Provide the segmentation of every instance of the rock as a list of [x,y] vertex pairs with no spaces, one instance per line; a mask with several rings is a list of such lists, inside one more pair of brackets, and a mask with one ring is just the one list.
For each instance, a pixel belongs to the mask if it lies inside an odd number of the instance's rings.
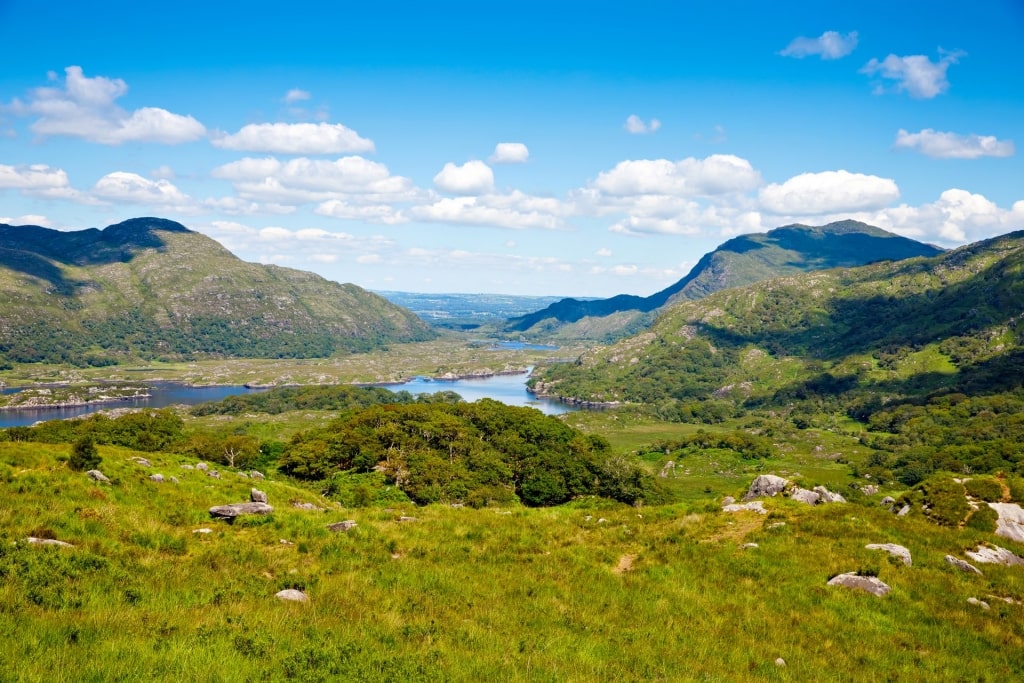
[[256,488],[252,488],[250,492],[250,501],[253,502],[264,503],[268,503],[268,501],[266,493]]
[[249,478],[248,474],[244,472],[237,472],[237,475],[243,478]]
[[810,505],[816,505],[822,497],[816,492],[800,488],[794,488],[790,494],[790,499]]
[[26,542],[33,544],[62,547],[75,547],[70,543],[54,539],[31,537],[26,537]]
[[207,476],[212,477],[210,478],[220,479],[222,475],[218,472],[220,471],[213,470],[211,470],[207,472]]
[[145,467],[153,467],[150,461],[144,458],[140,457],[136,457],[131,459],[138,464]]
[[951,555],[945,555],[945,561],[962,572],[971,573],[982,574],[982,572],[972,565]]
[[261,480],[265,479],[264,474],[255,470],[249,471],[249,476],[254,479],[258,479]]
[[323,509],[311,503],[303,502],[292,502],[292,507],[294,508],[307,510],[318,511],[322,511]]
[[736,500],[733,496],[727,496],[722,499],[722,504],[723,506],[735,504]]
[[817,486],[813,488],[814,492],[819,494],[821,503],[847,503],[846,499],[841,494],[829,491],[825,486]]
[[599,518],[597,521],[598,524],[605,523],[609,522],[608,521],[607,519],[603,518]]
[[418,518],[411,516],[404,516],[404,515],[399,517],[398,521],[401,522],[414,522],[418,521]]
[[86,474],[90,479],[99,483],[110,483],[109,478],[104,475],[101,471],[93,469],[95,470],[89,470]]
[[1019,504],[1013,503],[990,503],[987,505],[997,512],[999,516],[995,533],[997,535],[1015,541],[1024,543],[1024,511]]
[[761,501],[752,501],[747,503],[737,504],[731,504],[723,506],[723,512],[730,512],[751,511],[766,515],[768,511],[765,509]]
[[910,551],[905,547],[900,545],[888,543],[882,544],[869,544],[865,546],[866,549],[875,550],[882,550],[902,560],[905,565],[912,566],[912,559]]
[[182,464],[180,469],[188,470],[192,470],[197,469],[193,466],[188,464]]
[[296,602],[305,603],[309,603],[309,597],[302,591],[295,589],[285,589],[275,594],[275,597],[282,600]]
[[206,528],[198,528],[200,529],[193,530],[192,533],[195,534],[208,534],[212,533],[212,529]]
[[910,512],[911,508],[909,504],[905,504],[896,514],[900,517],[906,516]]
[[170,482],[175,484],[179,483],[179,481],[176,477],[172,476],[170,476],[169,479]]
[[209,470],[209,466],[205,463],[204,462],[200,462],[195,465],[195,469],[198,470],[203,471],[207,471]]
[[774,662],[777,667],[785,667],[786,663],[784,659],[780,657],[779,657]]
[[876,577],[859,575],[855,572],[850,572],[835,576],[827,582],[827,585],[834,586],[841,586],[853,589],[862,590],[877,596],[884,596],[891,590],[889,586]]
[[973,605],[978,606],[985,610],[990,610],[990,605],[987,603],[974,597],[967,598],[967,603]]
[[994,563],[1009,566],[1024,565],[1024,559],[1018,556],[1009,550],[998,546],[991,547],[980,545],[975,551],[966,551],[965,554],[972,559],[979,563]]
[[768,496],[774,496],[783,491],[790,482],[782,477],[768,474],[769,475],[760,475],[753,480],[743,500],[746,501],[756,498]]
[[864,495],[873,495],[877,494],[878,490],[878,486],[871,484],[873,485],[865,485],[861,487],[861,490]]
[[667,478],[670,473],[674,475],[675,473],[676,465],[674,461],[668,460],[661,470],[658,475],[658,477],[663,478]]
[[751,543],[746,543],[741,546],[741,548],[746,549],[752,549],[759,548],[759,544],[757,543],[749,542]]
[[892,496],[886,496],[881,500],[880,504],[882,507],[886,507],[890,509],[895,505],[896,501]]
[[286,539],[280,539],[279,542],[282,545],[295,545],[294,542],[290,541]]
[[357,526],[357,523],[353,520],[346,520],[340,522],[334,523],[327,526],[328,530],[335,532],[346,532]]
[[157,473],[150,476],[149,479],[154,482],[159,483],[164,483],[166,478],[161,474]]
[[245,503],[239,503],[210,507],[209,514],[213,517],[221,519],[233,519],[238,516],[247,515],[265,515],[273,512],[273,507],[261,502],[249,502]]

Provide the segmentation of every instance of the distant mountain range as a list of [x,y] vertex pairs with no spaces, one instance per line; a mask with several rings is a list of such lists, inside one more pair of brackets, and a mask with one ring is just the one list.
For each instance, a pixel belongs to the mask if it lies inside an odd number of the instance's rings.
[[132,358],[184,358],[197,356],[282,357],[323,357],[341,351],[370,349],[385,343],[430,339],[435,333],[412,313],[354,285],[334,283],[310,272],[243,262],[213,240],[178,223],[158,218],[136,218],[106,228],[67,232],[32,226],[0,225],[0,362],[62,362],[101,365]]
[[850,267],[886,260],[894,261],[919,256],[934,256],[942,251],[938,248],[899,236],[860,222],[849,220],[816,227],[795,224],[777,228],[765,233],[743,235],[729,240],[703,257],[685,277],[666,289],[646,297],[624,295],[594,300],[563,299],[541,310],[509,320],[505,329],[511,332],[570,338],[609,340],[642,329],[654,319],[652,313],[671,303],[681,300],[698,299],[719,290],[750,284],[779,276],[838,267]]

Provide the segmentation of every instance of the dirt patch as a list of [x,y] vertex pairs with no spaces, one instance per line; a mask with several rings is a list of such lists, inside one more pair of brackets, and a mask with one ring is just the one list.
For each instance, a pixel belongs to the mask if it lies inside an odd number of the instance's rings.
[[616,565],[613,569],[613,572],[620,575],[632,570],[634,561],[637,559],[637,555],[633,554],[625,554],[620,557]]

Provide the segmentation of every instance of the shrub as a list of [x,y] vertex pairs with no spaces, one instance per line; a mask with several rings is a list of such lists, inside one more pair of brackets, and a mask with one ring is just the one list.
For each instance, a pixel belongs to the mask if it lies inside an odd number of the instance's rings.
[[957,483],[947,476],[935,476],[921,483],[917,488],[921,492],[923,499],[923,504],[927,509],[925,513],[932,521],[944,526],[957,527],[970,510],[965,495],[963,486]]
[[85,435],[74,442],[68,462],[69,467],[76,471],[84,471],[96,469],[101,462],[101,458],[98,453],[93,438],[89,435]]
[[995,531],[999,517],[998,513],[989,506],[985,505],[973,512],[966,522],[966,526],[976,530],[990,533]]
[[987,502],[998,502],[1002,500],[1003,490],[999,482],[992,478],[986,477],[981,478],[974,478],[964,481],[964,487],[968,495]]

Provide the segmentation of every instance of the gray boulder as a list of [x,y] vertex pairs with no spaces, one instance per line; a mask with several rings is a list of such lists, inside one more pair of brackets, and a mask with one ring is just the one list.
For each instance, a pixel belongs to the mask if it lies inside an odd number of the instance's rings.
[[819,494],[821,503],[847,503],[846,499],[841,494],[829,491],[825,486],[817,486],[813,488],[814,492]]
[[869,544],[865,546],[866,549],[877,550],[882,550],[902,560],[905,565],[912,566],[912,559],[910,551],[905,547],[900,545],[888,543],[882,544]]
[[870,485],[865,485],[861,487],[861,492],[868,496],[877,494],[878,490],[878,486],[872,484]]
[[217,479],[221,479],[221,475],[219,471],[215,470],[211,470],[207,471],[207,476]]
[[784,478],[774,475],[766,474],[768,475],[760,475],[754,479],[743,499],[745,501],[751,500],[757,498],[774,496],[784,491],[786,487],[790,482]]
[[250,501],[260,503],[268,503],[267,494],[259,489],[252,488],[250,492]]
[[62,547],[72,547],[74,546],[70,543],[54,539],[31,537],[26,537],[26,542],[33,544]]
[[140,457],[136,457],[132,460],[141,466],[148,467],[152,467],[151,462],[147,459]]
[[203,471],[207,471],[209,470],[209,466],[204,462],[200,462],[195,465],[195,469],[198,470]]
[[1018,556],[1009,550],[998,546],[991,547],[987,546],[979,545],[975,551],[966,551],[965,554],[978,563],[991,563],[1012,566],[1024,565],[1024,559]]
[[816,505],[820,501],[821,497],[817,492],[797,487],[793,489],[790,494],[790,499],[810,505]]
[[264,474],[259,471],[253,470],[249,472],[249,476],[254,479],[258,479],[260,480],[265,479]]
[[828,581],[826,585],[833,586],[840,586],[857,590],[861,590],[880,597],[885,595],[892,589],[887,585],[876,577],[859,575],[855,572],[851,572],[838,575]]
[[723,506],[723,512],[734,512],[751,511],[766,515],[768,511],[765,509],[761,501],[752,501],[746,503],[736,504],[736,503]]
[[149,479],[154,482],[159,483],[164,483],[166,478],[161,474],[157,473],[150,476]]
[[335,532],[346,532],[357,526],[357,523],[353,520],[346,520],[340,522],[334,523],[327,526],[328,530]]
[[722,504],[723,506],[735,504],[736,502],[735,498],[732,496],[725,496],[722,500]]
[[909,513],[911,508],[909,504],[906,504],[895,514],[899,517],[904,517]]
[[1019,504],[1013,503],[988,503],[988,505],[998,513],[999,517],[997,522],[996,535],[1012,540],[1024,543],[1024,511]]
[[93,469],[95,470],[89,470],[86,474],[90,479],[99,483],[110,483],[110,479],[104,475],[101,471]]
[[275,594],[275,597],[281,600],[294,602],[307,603],[309,602],[309,597],[302,591],[295,589],[285,589]]
[[297,501],[292,503],[292,507],[298,509],[308,510],[315,511],[321,511],[324,509],[314,504],[306,502],[299,502]]
[[966,573],[975,573],[981,575],[982,572],[969,563],[951,555],[946,555],[945,558],[946,562],[955,568]]
[[978,599],[974,597],[967,598],[967,603],[976,606],[980,607],[984,610],[991,610],[990,605],[986,602]]
[[273,507],[263,502],[248,502],[246,503],[238,503],[211,507],[208,512],[212,517],[220,519],[233,519],[236,517],[246,515],[265,515],[273,512]]

